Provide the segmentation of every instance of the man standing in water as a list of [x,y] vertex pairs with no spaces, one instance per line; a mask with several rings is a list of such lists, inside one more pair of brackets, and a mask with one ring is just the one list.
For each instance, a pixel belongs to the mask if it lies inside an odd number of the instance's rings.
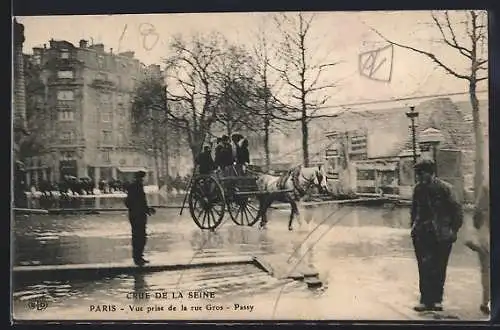
[[414,189],[411,213],[411,233],[419,270],[420,304],[413,308],[417,311],[441,311],[444,287],[449,256],[453,245],[457,238],[457,234],[463,223],[463,212],[462,207],[454,193],[453,188],[450,184],[439,179],[435,175],[435,162],[428,160],[423,160],[415,165],[415,173],[419,181]]
[[144,259],[143,254],[147,238],[146,228],[147,220],[147,216],[153,215],[156,211],[154,209],[148,206],[143,183],[144,178],[146,174],[144,171],[139,171],[135,173],[134,180],[127,188],[127,196],[125,202],[125,204],[128,209],[128,214],[132,232],[132,240],[133,260],[136,265],[142,266],[150,261]]

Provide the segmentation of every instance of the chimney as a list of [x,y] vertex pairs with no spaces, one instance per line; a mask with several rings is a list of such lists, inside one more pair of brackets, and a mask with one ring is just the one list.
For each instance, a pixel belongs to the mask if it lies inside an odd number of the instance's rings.
[[82,48],[87,48],[88,46],[88,41],[83,39],[82,38],[79,42],[79,47]]

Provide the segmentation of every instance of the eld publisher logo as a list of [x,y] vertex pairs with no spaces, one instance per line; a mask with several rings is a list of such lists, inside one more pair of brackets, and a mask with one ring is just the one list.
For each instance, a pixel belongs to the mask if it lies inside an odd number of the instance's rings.
[[41,298],[37,298],[33,299],[30,299],[27,303],[27,308],[30,310],[34,310],[41,311],[45,310],[48,306],[48,302],[45,299]]

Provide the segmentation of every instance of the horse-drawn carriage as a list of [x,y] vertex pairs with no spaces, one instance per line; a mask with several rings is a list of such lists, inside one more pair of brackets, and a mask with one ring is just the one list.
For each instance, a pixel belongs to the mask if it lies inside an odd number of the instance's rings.
[[232,175],[225,174],[221,171],[208,175],[197,175],[193,178],[188,198],[189,211],[194,221],[199,228],[212,230],[218,227],[222,222],[227,211],[234,223],[241,226],[245,225],[252,226],[258,221],[258,203],[256,198],[259,193],[257,186],[257,176],[248,172],[244,175],[239,175],[235,168]]
[[221,224],[227,211],[235,224],[242,226],[252,226],[262,218],[261,225],[267,223],[266,212],[270,205],[275,201],[289,203],[292,209],[290,217],[289,227],[290,231],[294,215],[298,215],[296,199],[302,197],[309,192],[310,187],[315,186],[321,189],[326,189],[326,174],[321,166],[308,168],[301,166],[297,166],[285,174],[278,177],[250,169],[243,174],[234,167],[231,175],[222,171],[207,175],[195,175],[192,180],[189,191],[187,196],[190,214],[198,227],[203,230],[213,230]]

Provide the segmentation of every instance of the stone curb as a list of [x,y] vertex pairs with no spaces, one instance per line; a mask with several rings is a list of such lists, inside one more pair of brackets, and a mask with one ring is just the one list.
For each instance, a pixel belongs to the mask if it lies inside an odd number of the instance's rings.
[[132,274],[158,272],[210,267],[233,265],[250,265],[255,264],[254,258],[250,256],[238,256],[236,257],[209,257],[201,259],[188,259],[183,261],[170,263],[148,264],[140,267],[128,262],[124,263],[81,264],[59,265],[23,266],[17,266],[13,267],[13,276],[15,280],[20,282],[29,281],[35,279],[38,281],[60,279],[68,278],[75,279],[81,278],[86,280],[108,276],[114,276],[122,274]]

